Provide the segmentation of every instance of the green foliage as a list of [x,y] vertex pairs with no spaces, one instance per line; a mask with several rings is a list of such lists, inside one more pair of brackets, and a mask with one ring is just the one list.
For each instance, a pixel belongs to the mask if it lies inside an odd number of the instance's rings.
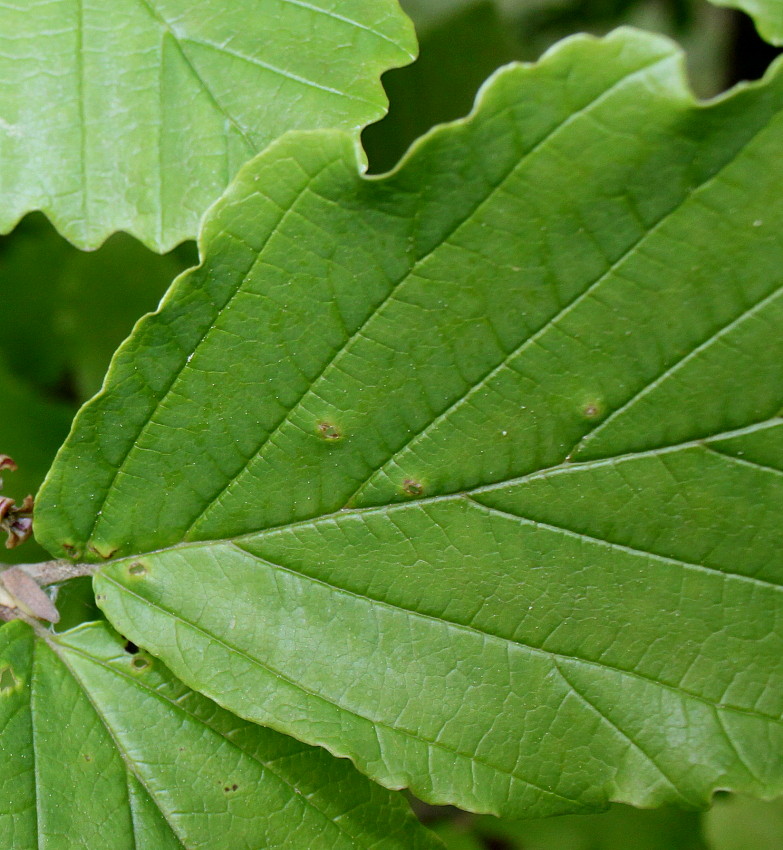
[[60,635],[35,635],[28,626],[16,621],[0,630],[0,751],[4,767],[0,779],[0,800],[14,804],[0,810],[0,840],[6,848],[48,847],[52,850],[106,846],[116,850],[163,850],[181,848],[247,847],[398,848],[402,850],[437,850],[438,845],[405,810],[404,803],[362,777],[348,763],[237,718],[182,686],[156,659],[124,651],[125,641],[97,622]]
[[[433,828],[443,839],[449,850],[485,850],[489,847],[501,847],[510,850],[627,850],[632,847],[636,850],[708,850],[703,840],[701,817],[698,813],[668,809],[654,810],[641,810],[615,805],[608,812],[597,815],[576,815],[525,822],[509,822],[487,817],[434,823]],[[755,850],[767,850],[767,848],[753,846]]]
[[762,36],[769,42],[776,45],[783,45],[783,3],[779,0],[711,0],[719,5],[731,6],[742,10],[753,18]]
[[141,323],[115,359],[104,392],[84,409],[42,492],[37,534],[52,552],[66,557],[115,560],[96,575],[98,602],[118,629],[165,661],[185,682],[246,717],[352,758],[365,773],[389,787],[407,786],[425,800],[481,811],[526,816],[601,807],[607,801],[705,806],[716,787],[766,794],[783,790],[779,568],[783,360],[780,288],[782,206],[777,185],[765,178],[777,158],[783,129],[783,79],[780,74],[706,107],[694,103],[683,83],[680,55],[666,39],[620,30],[605,40],[571,39],[535,67],[511,67],[493,80],[471,120],[437,131],[417,147],[401,169],[383,180],[361,178],[351,137],[334,132],[288,136],[246,167],[203,225],[200,268],[179,280],[156,315]]
[[[428,134],[388,175],[367,178],[358,133],[384,110],[378,75],[414,54],[410,27],[394,0],[123,0],[110,15],[81,0],[34,1],[0,8],[5,87],[0,95],[2,229],[40,207],[77,246],[103,248],[92,256],[74,250],[33,215],[0,248],[0,449],[21,463],[3,491],[19,500],[41,480],[78,404],[98,392],[79,413],[36,501],[35,536],[60,563],[27,566],[59,608],[60,623],[44,627],[29,614],[18,570],[1,580],[0,643],[0,847],[74,848],[433,848],[444,846],[411,815],[401,787],[429,802],[518,819],[463,813],[432,824],[451,850],[620,850],[768,849],[780,844],[780,805],[726,795],[702,818],[716,788],[769,798],[783,793],[783,634],[781,628],[783,466],[782,201],[776,176],[783,136],[783,68],[706,104],[696,102],[684,79],[684,58],[668,39],[628,29],[561,42],[534,65],[508,65],[484,85],[472,115]],[[529,56],[572,19],[601,31],[619,15],[646,15],[646,2],[542,2],[535,36],[525,3],[409,0],[424,37],[422,61],[386,78],[397,105],[389,119],[364,133],[371,164],[385,168],[430,123],[466,112],[471,94],[491,68],[513,56]],[[679,0],[667,5],[673,28],[699,30],[702,11]],[[161,251],[198,232],[198,259],[188,245],[155,257],[121,228]],[[702,69],[717,90],[713,30]],[[137,324],[103,376],[111,353],[176,278],[155,312]],[[37,557],[29,545],[5,560]]]
[[779,850],[783,845],[783,799],[772,801],[764,801],[732,796],[721,799],[705,817],[705,835],[709,842],[711,850]]
[[95,248],[116,230],[125,230],[159,251],[195,236],[200,217],[245,161],[287,130],[328,126],[356,130],[383,114],[385,102],[378,78],[382,70],[409,62],[415,49],[412,30],[394,0],[348,0],[339,4],[315,0],[116,0],[109,13],[100,5],[77,0],[29,0],[0,6],[0,130],[3,164],[0,181],[3,200],[0,228],[5,233],[29,210],[42,209],[68,239],[81,248]]

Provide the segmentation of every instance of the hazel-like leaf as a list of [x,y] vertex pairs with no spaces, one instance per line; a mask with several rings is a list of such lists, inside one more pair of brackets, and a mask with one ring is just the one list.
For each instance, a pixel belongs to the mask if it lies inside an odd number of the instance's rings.
[[388,177],[362,177],[353,140],[337,131],[287,136],[246,168],[203,225],[201,267],[178,280],[157,314],[143,321],[116,357],[103,393],[83,409],[40,497],[37,534],[54,554],[106,563],[95,578],[99,603],[117,628],[164,661],[186,682],[237,713],[353,759],[367,775],[390,787],[408,786],[425,800],[518,817],[599,808],[609,800],[702,807],[719,787],[768,796],[783,791],[783,201],[778,174],[783,145],[783,72],[704,105],[694,101],[684,82],[681,54],[665,39],[624,29],[602,39],[565,41],[535,66],[511,66],[494,76],[470,119],[433,131]]

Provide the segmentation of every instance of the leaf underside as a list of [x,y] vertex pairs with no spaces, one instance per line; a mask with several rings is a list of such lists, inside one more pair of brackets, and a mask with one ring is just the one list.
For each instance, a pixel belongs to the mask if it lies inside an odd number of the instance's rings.
[[37,639],[30,628],[18,621],[0,628],[0,801],[0,839],[3,847],[63,850],[79,847],[110,847],[114,850],[168,850],[172,848],[378,848],[436,848],[440,846],[415,821],[403,801],[363,778],[350,764],[267,729],[242,721],[180,684],[155,658],[123,651],[125,642],[104,625],[91,624],[61,635]]
[[30,0],[0,6],[0,187],[2,232],[8,232],[22,215],[37,208],[45,212],[62,234],[82,249],[95,247],[116,230],[125,230],[160,252],[196,235],[199,219],[246,161],[288,130],[330,127],[356,131],[384,114],[386,102],[378,77],[384,70],[409,62],[415,52],[414,31],[394,0],[223,0],[122,0],[108,6],[101,0]]
[[353,759],[364,773],[390,787],[408,786],[423,799],[479,811],[530,816],[602,807],[607,800],[700,807],[717,787],[765,795],[783,791],[783,522],[783,242],[783,208],[776,174],[783,137],[783,76],[779,73],[707,105],[696,104],[685,86],[680,53],[664,39],[623,29],[602,40],[569,39],[535,66],[512,66],[495,75],[470,119],[437,130],[415,147],[399,170],[379,180],[359,176],[353,140],[336,131],[288,136],[247,167],[204,224],[201,267],[178,281],[158,314],[142,322],[114,360],[105,390],[81,414],[41,494],[36,533],[53,554],[96,561],[114,558],[95,578],[99,603],[119,630],[166,662],[180,678],[237,713]]

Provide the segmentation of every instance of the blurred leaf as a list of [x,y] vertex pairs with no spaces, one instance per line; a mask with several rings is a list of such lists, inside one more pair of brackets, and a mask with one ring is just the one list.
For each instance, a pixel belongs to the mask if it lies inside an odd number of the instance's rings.
[[712,97],[725,88],[730,71],[727,59],[732,33],[730,12],[696,0],[673,0],[667,4],[648,0],[611,0],[596,4],[592,0],[520,2],[513,0],[409,0],[405,7],[415,21],[420,42],[419,58],[411,65],[385,73],[383,79],[390,101],[389,113],[383,120],[367,128],[361,136],[373,173],[389,171],[412,143],[431,127],[469,113],[478,90],[490,72],[513,59],[533,61],[557,41],[576,32],[585,31],[601,35],[622,23],[675,36],[686,50],[689,78],[698,96]]
[[383,70],[409,62],[415,52],[414,33],[395,0],[342,0],[336,12],[333,0],[118,0],[106,7],[77,0],[29,0],[0,4],[0,136],[2,147],[0,229],[7,233],[27,211],[42,209],[62,234],[81,248],[96,248],[114,231],[125,230],[160,252],[195,236],[200,218],[245,161],[290,129],[335,127],[354,132],[384,113],[385,99],[378,78]]
[[118,346],[130,333],[134,324],[142,315],[155,309],[167,288],[178,274],[197,261],[195,251],[185,252],[182,248],[163,256],[155,255],[127,234],[115,234],[95,254],[73,251],[62,269],[56,301],[56,329],[68,354],[77,391],[81,399],[86,399],[98,391],[111,358]]
[[85,576],[73,579],[65,582],[59,586],[48,589],[53,595],[60,619],[55,629],[59,632],[65,632],[83,623],[105,619],[103,613],[96,605],[91,579]]
[[783,846],[783,799],[764,801],[736,795],[726,795],[716,801],[712,809],[704,815],[704,834],[711,850],[781,850]]
[[502,840],[506,842],[510,850],[630,850],[708,850],[701,837],[701,815],[695,812],[686,812],[670,809],[642,810],[614,804],[606,813],[591,815],[574,815],[535,821],[515,823],[480,817],[474,825],[475,834],[483,839],[492,839],[497,847]]
[[421,35],[419,60],[405,68],[388,72],[383,79],[391,106],[387,117],[363,131],[362,142],[374,172],[390,170],[412,142],[435,124],[458,118],[470,110],[477,90],[490,73],[516,56],[517,51],[508,29],[501,20],[493,2],[489,0],[461,9]]
[[42,388],[50,389],[59,383],[66,368],[67,356],[62,339],[55,330],[59,283],[64,265],[76,250],[56,234],[41,214],[34,214],[24,219],[10,236],[0,239],[0,298],[7,308],[0,310],[0,350],[10,370],[19,377]]
[[[19,464],[18,472],[3,472],[4,487],[3,494],[13,496],[19,503],[26,494],[35,494],[68,431],[74,410],[67,405],[47,400],[30,387],[21,382],[12,375],[0,358],[0,454],[8,454]],[[32,540],[12,550],[4,549],[5,541],[0,537],[0,563],[18,563],[44,559],[48,554]]]
[[770,43],[779,46],[783,45],[783,2],[779,0],[711,0],[718,5],[732,7],[743,11],[753,18],[760,34]]
[[112,355],[139,317],[154,309],[173,278],[198,260],[193,245],[189,243],[164,256],[154,254],[134,239],[124,234],[115,234],[98,251],[86,253],[78,250],[57,234],[41,215],[26,218],[15,232],[0,242],[0,298],[13,308],[0,311],[0,351],[17,377],[36,385],[43,392],[60,394],[64,386],[82,401],[97,392]]
[[442,840],[448,850],[487,850],[487,846],[474,831],[471,822],[456,822],[445,820],[430,825],[431,830]]

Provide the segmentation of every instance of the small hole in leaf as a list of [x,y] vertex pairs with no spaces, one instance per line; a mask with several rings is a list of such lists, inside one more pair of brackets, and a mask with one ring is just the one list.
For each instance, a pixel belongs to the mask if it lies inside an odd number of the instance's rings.
[[135,655],[131,661],[131,665],[135,671],[142,671],[146,669],[150,666],[150,661],[147,659],[139,655]]
[[8,693],[16,689],[20,685],[19,681],[10,667],[6,666],[0,670],[0,694]]
[[139,562],[135,562],[129,566],[128,571],[130,575],[137,576],[143,576],[147,574],[147,567],[143,563]]
[[124,651],[132,655],[136,655],[139,651],[139,647],[132,642],[128,640],[124,647]]
[[423,495],[424,491],[423,485],[417,481],[409,478],[404,480],[402,488],[404,493],[409,496],[417,497]]

